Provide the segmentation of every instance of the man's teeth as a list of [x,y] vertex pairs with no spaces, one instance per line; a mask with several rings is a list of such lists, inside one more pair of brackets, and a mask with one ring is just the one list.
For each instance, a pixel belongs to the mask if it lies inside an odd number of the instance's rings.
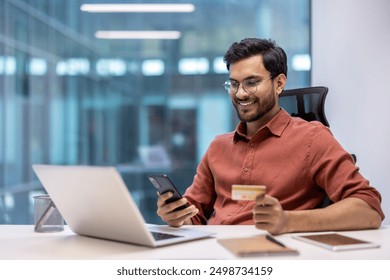
[[255,102],[251,101],[253,102],[240,102],[238,103],[242,106],[247,106],[252,104]]

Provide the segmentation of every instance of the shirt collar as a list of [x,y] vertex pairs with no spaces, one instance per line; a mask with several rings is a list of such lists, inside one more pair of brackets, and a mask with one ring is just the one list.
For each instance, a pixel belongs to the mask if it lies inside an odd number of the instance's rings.
[[[252,137],[256,137],[257,133],[258,135],[260,131],[266,129],[274,135],[278,137],[280,137],[287,126],[291,119],[291,117],[282,107],[281,109],[268,123],[258,130],[256,134]],[[247,139],[247,136],[245,135],[246,129],[246,123],[241,121],[237,126],[234,134],[233,141],[233,142],[237,142],[240,139]]]

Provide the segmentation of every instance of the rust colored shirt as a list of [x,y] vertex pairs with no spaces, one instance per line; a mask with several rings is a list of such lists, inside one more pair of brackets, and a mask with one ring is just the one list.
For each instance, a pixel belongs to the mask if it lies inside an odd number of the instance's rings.
[[378,191],[361,175],[350,154],[342,148],[333,136],[328,128],[318,122],[307,122],[299,118],[291,117],[283,108],[268,124],[262,127],[251,139],[245,136],[246,124],[241,122],[237,127],[236,131],[222,135],[216,137],[201,160],[192,184],[186,191],[184,195],[190,203],[195,205],[200,211],[192,220],[194,224],[253,224],[252,215],[253,201],[236,201],[231,199],[231,184],[266,185],[268,194],[277,198],[280,202],[284,210],[301,210],[319,208],[326,194],[335,202],[350,197],[355,197],[364,200],[384,218],[381,206],[381,197]]

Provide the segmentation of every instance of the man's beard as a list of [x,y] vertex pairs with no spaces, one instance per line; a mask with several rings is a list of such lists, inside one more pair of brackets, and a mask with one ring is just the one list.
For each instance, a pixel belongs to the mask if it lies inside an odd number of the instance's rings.
[[256,121],[260,119],[269,112],[273,109],[276,103],[276,99],[274,94],[268,94],[270,95],[266,96],[263,100],[257,99],[257,105],[259,106],[259,110],[257,111],[253,114],[248,116],[244,116],[244,114],[240,114],[240,112],[235,102],[233,102],[233,104],[236,110],[238,118],[242,121],[247,122],[252,122]]

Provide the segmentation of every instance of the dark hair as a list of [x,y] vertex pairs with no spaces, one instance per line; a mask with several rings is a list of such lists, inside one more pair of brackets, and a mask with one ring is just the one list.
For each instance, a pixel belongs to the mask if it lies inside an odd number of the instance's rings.
[[255,38],[245,38],[238,43],[234,42],[227,51],[224,56],[224,61],[226,64],[228,70],[230,69],[230,65],[243,59],[251,57],[257,55],[262,55],[265,68],[271,73],[271,77],[275,77],[280,74],[284,74],[287,78],[287,56],[284,50],[276,44],[274,40],[270,40]]

